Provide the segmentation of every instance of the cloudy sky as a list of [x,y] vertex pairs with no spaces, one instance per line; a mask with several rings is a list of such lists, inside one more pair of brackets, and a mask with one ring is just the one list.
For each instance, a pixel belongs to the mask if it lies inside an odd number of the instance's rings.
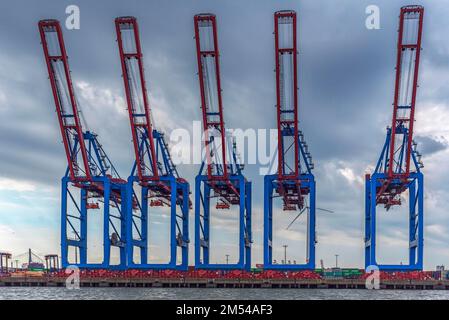
[[[90,128],[99,134],[101,141],[123,177],[128,177],[133,161],[133,156],[113,21],[116,16],[133,15],[139,19],[148,86],[156,127],[167,132],[177,128],[192,130],[192,122],[201,120],[193,24],[194,13],[211,12],[217,14],[226,125],[230,128],[275,129],[275,100],[273,34],[273,11],[295,9],[299,15],[299,35],[300,123],[314,157],[317,186],[317,205],[335,213],[317,212],[317,265],[322,258],[326,267],[334,264],[335,254],[339,254],[340,266],[363,266],[364,174],[373,168],[385,139],[386,127],[391,122],[396,40],[399,9],[406,1],[349,0],[257,1],[215,0],[143,1],[1,1],[0,40],[0,249],[19,254],[31,247],[39,254],[59,252],[60,204],[60,180],[65,171],[66,164],[37,27],[39,19],[54,18],[66,21],[65,8],[72,3],[78,5],[81,12],[81,30],[63,29],[77,95]],[[449,0],[413,1],[426,7],[416,120],[416,138],[423,153],[425,179],[425,267],[432,270],[436,264],[449,264],[449,214],[448,128],[449,118],[449,20]],[[407,222],[404,210],[393,210],[382,215],[379,229],[380,261],[389,263],[407,262]],[[275,230],[275,258],[282,259],[282,244],[288,244],[288,259],[304,260],[304,220],[299,219],[291,230],[284,230],[293,214],[279,212]],[[224,262],[225,253],[236,259],[236,224],[232,212],[214,214],[213,262]],[[253,263],[262,263],[263,187],[258,165],[247,165],[246,174],[253,183],[253,208],[254,230]],[[156,261],[165,260],[167,249],[166,215],[160,214],[153,220],[161,226],[154,228],[152,258]],[[372,3],[380,7],[380,30],[367,30],[365,8]],[[198,170],[197,165],[182,165],[180,173],[192,182]],[[95,244],[92,251],[95,255],[101,245]]]

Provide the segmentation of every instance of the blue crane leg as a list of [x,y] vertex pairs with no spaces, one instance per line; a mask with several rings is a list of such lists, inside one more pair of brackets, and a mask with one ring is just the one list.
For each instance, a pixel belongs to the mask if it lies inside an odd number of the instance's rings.
[[62,195],[61,202],[61,262],[62,268],[66,268],[69,265],[68,260],[68,255],[67,232],[67,190],[68,186],[67,182],[67,178],[63,177],[61,185],[61,197]]
[[79,241],[80,246],[79,247],[80,261],[79,261],[81,265],[85,265],[88,263],[87,258],[87,236],[88,238],[87,229],[88,224],[87,203],[87,192],[85,189],[81,189],[80,192],[81,196],[80,197],[81,204],[80,225],[80,235],[81,239]]
[[110,199],[110,187],[109,180],[105,179],[103,182],[104,192],[104,196],[103,219],[104,217],[103,224],[104,222],[103,231],[103,240],[104,248],[103,259],[103,263],[102,263],[104,267],[108,267],[110,264],[110,253],[111,249],[110,230],[110,205],[109,207]]
[[252,186],[251,182],[245,182],[245,194],[246,194],[245,198],[246,202],[245,207],[245,229],[246,233],[245,246],[245,262],[246,270],[250,272],[251,266],[251,254],[252,232],[252,223],[251,219],[252,205],[252,198],[251,200],[252,192]]

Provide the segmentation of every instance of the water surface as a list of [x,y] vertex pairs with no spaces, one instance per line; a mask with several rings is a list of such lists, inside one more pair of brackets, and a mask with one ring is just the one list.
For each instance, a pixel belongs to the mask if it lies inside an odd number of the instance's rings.
[[373,290],[351,289],[224,289],[206,288],[202,289],[194,288],[82,288],[78,290],[69,290],[65,288],[30,287],[2,287],[0,290],[0,300],[23,299],[46,300],[94,300],[98,299],[103,300],[112,300],[116,299],[123,300],[156,300],[161,299],[165,300],[176,299],[209,299],[216,300],[220,299],[241,300],[256,299],[265,300],[288,299],[286,300],[349,299],[375,300],[410,299],[449,299],[449,291],[413,290]]

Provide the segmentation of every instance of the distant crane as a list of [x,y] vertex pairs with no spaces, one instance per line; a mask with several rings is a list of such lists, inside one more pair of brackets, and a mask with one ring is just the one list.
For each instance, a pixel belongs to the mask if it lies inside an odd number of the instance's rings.
[[[413,132],[420,57],[424,11],[423,6],[405,6],[400,9],[397,54],[396,74],[392,126],[387,129],[387,136],[373,175],[366,174],[365,209],[365,266],[376,265],[382,270],[423,270],[423,217],[424,213],[423,200],[423,175],[420,170],[423,166],[421,159],[421,154],[417,151],[416,144],[413,139]],[[383,205],[387,211],[394,206],[400,206],[407,190],[409,197],[409,264],[387,265],[379,264],[376,259],[376,206]]]
[[[149,100],[147,94],[138,24],[135,17],[118,17],[115,21],[125,91],[132,134],[135,157],[135,162],[130,176],[128,180],[128,201],[137,205],[128,207],[127,238],[128,266],[134,268],[157,269],[175,269],[188,270],[188,250],[189,238],[188,219],[190,203],[189,194],[189,183],[184,179],[179,177],[176,167],[173,162],[163,133],[153,129]],[[151,222],[149,208],[166,207],[170,208],[170,261],[166,264],[148,263],[148,221]],[[134,247],[140,248],[140,263],[135,263],[134,258]],[[178,265],[177,253],[179,247],[181,251],[181,260]],[[140,197],[135,190],[135,186],[140,187]]]
[[[303,134],[299,129],[298,116],[298,94],[297,57],[298,53],[297,44],[297,16],[295,11],[288,10],[275,12],[274,17],[275,53],[276,61],[276,82],[278,141],[278,174],[266,175],[264,179],[264,268],[282,270],[315,269],[315,181],[312,173],[313,165],[312,158]],[[300,211],[293,222],[307,209],[307,251],[306,264],[288,264],[286,260],[281,264],[273,263],[273,201],[276,197],[282,199],[282,210],[287,211]],[[305,204],[308,198],[310,205]]]
[[20,260],[21,263],[22,261],[23,266],[26,266],[27,268],[38,267],[43,267],[44,265],[44,260],[40,255],[35,253],[30,249],[29,248],[26,252],[19,254],[15,255],[12,257],[16,262],[16,268]]
[[60,269],[59,260],[59,256],[55,254],[47,254],[49,255],[45,255],[45,267],[48,272],[55,272],[59,270]]
[[[48,70],[49,78],[68,164],[68,168],[62,182],[61,227],[61,247],[62,267],[64,268],[71,264],[68,257],[69,247],[79,248],[80,261],[77,265],[82,268],[124,268],[126,264],[126,250],[125,246],[126,236],[125,216],[126,210],[126,180],[121,179],[115,168],[100,143],[96,134],[90,131],[83,131],[80,115],[79,103],[76,97],[69,67],[67,54],[59,21],[55,20],[40,20],[39,25],[40,35]],[[101,202],[103,209],[103,261],[99,263],[89,263],[88,258],[87,234],[88,226],[88,210],[99,210]],[[112,265],[110,261],[111,247],[119,248],[119,265]],[[67,234],[67,227],[74,231],[75,237],[70,239]],[[79,190],[79,196],[73,191],[71,187]]]
[[[216,16],[212,14],[199,14],[194,17],[195,33],[201,101],[206,159],[202,164],[195,182],[195,267],[206,269],[244,269],[249,270],[251,266],[251,183],[242,175],[243,165],[239,163],[235,141],[230,151],[226,134],[224,122],[217,33]],[[210,215],[211,199],[216,199],[216,210],[226,210],[236,206],[239,211],[239,258],[236,264],[210,264]],[[228,150],[231,155],[227,160]]]
[[0,252],[0,274],[9,272],[9,265],[8,263],[9,261],[12,257],[11,253],[7,252]]

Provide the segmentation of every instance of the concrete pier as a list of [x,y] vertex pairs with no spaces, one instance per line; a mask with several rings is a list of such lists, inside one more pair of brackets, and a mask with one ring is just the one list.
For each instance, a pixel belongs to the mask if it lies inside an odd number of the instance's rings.
[[[216,279],[194,278],[85,278],[80,278],[80,287],[136,287],[159,288],[260,288],[291,289],[365,289],[365,280],[361,279],[321,279],[317,280],[289,279]],[[424,281],[412,280],[406,280],[384,281],[381,280],[380,289],[401,290],[449,290],[449,281],[429,280]],[[0,287],[65,287],[65,278],[45,277],[5,277],[0,279]]]

